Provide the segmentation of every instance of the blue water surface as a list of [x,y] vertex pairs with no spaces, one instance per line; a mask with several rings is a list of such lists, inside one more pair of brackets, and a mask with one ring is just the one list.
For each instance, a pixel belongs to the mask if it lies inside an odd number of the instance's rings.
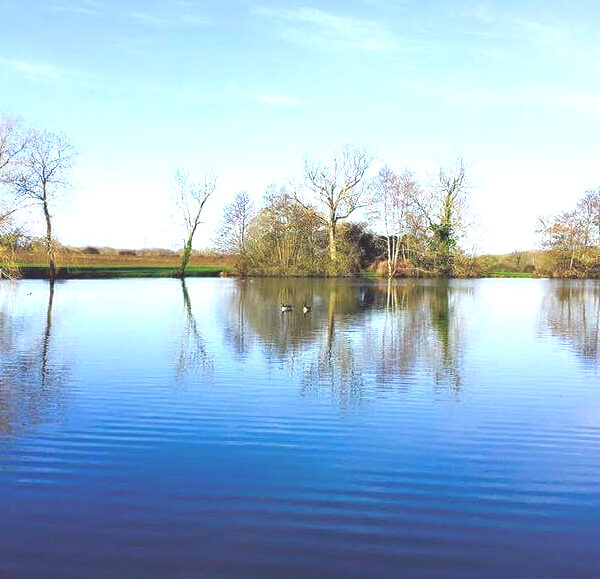
[[[0,282],[0,576],[9,578],[388,577],[600,577],[598,542],[600,535],[600,284],[536,280],[400,281],[392,283],[364,280],[274,280],[192,279],[184,285],[178,280],[100,280]],[[281,313],[281,302],[295,304],[292,312]]]

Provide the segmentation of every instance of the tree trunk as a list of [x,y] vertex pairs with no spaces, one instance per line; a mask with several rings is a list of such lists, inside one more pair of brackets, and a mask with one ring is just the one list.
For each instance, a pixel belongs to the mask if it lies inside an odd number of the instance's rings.
[[193,232],[188,238],[188,239],[184,246],[180,268],[178,274],[180,278],[184,279],[187,266],[190,259],[192,248],[192,244]]
[[337,225],[335,220],[331,220],[329,224],[329,251],[331,262],[336,261],[337,257],[337,248],[336,229],[336,225]]
[[48,207],[47,202],[44,194],[43,206],[43,210],[46,222],[47,231],[46,234],[46,248],[48,257],[49,267],[49,280],[54,281],[56,277],[56,268],[52,236],[51,216],[50,216]]

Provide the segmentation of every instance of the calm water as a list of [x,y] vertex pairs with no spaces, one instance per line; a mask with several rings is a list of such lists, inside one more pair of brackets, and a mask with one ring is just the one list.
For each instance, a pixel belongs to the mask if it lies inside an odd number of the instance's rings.
[[[70,281],[56,284],[53,293],[46,282],[0,283],[0,576],[9,578],[300,577],[600,577],[600,284],[535,280],[492,280],[385,284],[353,280],[251,280],[195,279],[183,286],[176,280]],[[296,303],[294,312],[280,313],[281,301]],[[304,299],[314,307],[306,316],[299,310]]]

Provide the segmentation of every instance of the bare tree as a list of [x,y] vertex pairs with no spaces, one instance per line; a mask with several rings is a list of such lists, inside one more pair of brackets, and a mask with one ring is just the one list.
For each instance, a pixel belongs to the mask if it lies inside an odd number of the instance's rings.
[[9,117],[0,117],[0,183],[10,182],[12,171],[26,151],[31,135],[21,129],[19,122],[15,118]]
[[408,237],[414,228],[416,217],[414,210],[414,200],[419,194],[420,189],[410,172],[406,171],[398,175],[386,166],[379,172],[376,183],[377,195],[373,198],[375,212],[375,216],[382,221],[386,241],[388,277],[393,277],[397,272],[400,260],[406,261],[409,254]]
[[201,180],[193,181],[186,170],[180,169],[175,171],[174,178],[174,198],[185,229],[184,245],[181,264],[177,273],[179,277],[184,278],[186,269],[191,256],[193,239],[200,222],[201,215],[205,204],[216,189],[216,177],[207,172]]
[[[18,121],[11,117],[0,117],[0,186],[9,185],[14,177],[14,173],[25,153],[30,135],[23,131]],[[4,195],[0,199],[0,278],[14,278],[18,271],[14,263],[12,248],[6,242],[14,231],[13,222],[13,217],[19,208],[13,199],[8,200]]]
[[329,256],[332,261],[337,260],[337,237],[338,223],[342,220],[346,219],[358,208],[366,206],[367,196],[364,181],[365,174],[371,163],[371,159],[365,152],[347,145],[339,153],[334,153],[329,163],[306,161],[304,170],[305,184],[312,193],[317,204],[323,208],[325,214],[322,218],[328,229],[329,241]]
[[255,214],[253,204],[247,192],[243,191],[237,193],[234,200],[225,207],[223,214],[223,226],[219,229],[216,244],[219,249],[234,256],[236,269],[239,273],[243,274],[247,273],[248,263],[247,257],[248,235],[250,224]]
[[50,280],[54,280],[56,276],[56,265],[50,206],[57,196],[69,188],[68,173],[71,168],[75,154],[73,147],[67,142],[63,136],[47,132],[36,132],[32,133],[27,148],[27,152],[23,159],[15,176],[11,179],[11,183],[19,197],[28,198],[41,207],[44,215],[46,226],[45,242],[48,258]]
[[237,254],[244,254],[246,250],[249,224],[254,216],[254,209],[253,204],[247,192],[243,191],[237,193],[234,200],[225,207],[223,214],[223,225],[218,232],[217,247],[226,252]]
[[584,242],[586,246],[600,245],[600,189],[596,190],[590,190],[586,191],[584,197],[577,203],[576,210],[584,224]]

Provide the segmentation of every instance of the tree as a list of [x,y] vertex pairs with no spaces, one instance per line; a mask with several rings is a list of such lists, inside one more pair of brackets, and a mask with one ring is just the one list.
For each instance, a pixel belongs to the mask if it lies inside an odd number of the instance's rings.
[[294,197],[285,188],[277,189],[273,187],[266,192],[264,207],[251,222],[248,233],[248,259],[252,268],[261,273],[280,275],[299,275],[323,273],[323,255],[326,250],[326,242],[323,235],[321,219],[313,208],[297,203]]
[[254,209],[253,204],[247,192],[243,191],[237,193],[234,200],[230,204],[225,207],[223,215],[223,224],[218,233],[217,247],[224,252],[234,254],[236,261],[236,268],[240,274],[246,273],[247,265],[247,256],[248,234],[249,227],[254,215]]
[[208,172],[200,180],[192,181],[187,171],[180,169],[174,173],[174,199],[181,217],[185,231],[181,264],[177,273],[179,277],[184,278],[186,269],[191,255],[193,239],[200,222],[201,215],[205,204],[216,189],[216,177]]
[[408,241],[410,235],[414,232],[418,217],[415,213],[415,201],[420,194],[420,189],[410,172],[406,171],[398,175],[386,166],[379,172],[376,182],[377,195],[374,200],[375,210],[375,215],[381,220],[386,241],[388,278],[397,274],[400,259],[406,263],[410,249]]
[[583,222],[584,232],[584,242],[586,246],[600,245],[600,189],[595,190],[588,190],[582,199],[577,203],[576,212],[580,217]]
[[311,191],[317,204],[323,208],[324,214],[321,218],[327,227],[329,242],[328,246],[330,260],[334,263],[337,259],[337,239],[338,223],[346,219],[357,209],[366,205],[366,190],[364,186],[364,180],[365,174],[371,164],[371,160],[364,151],[347,146],[334,155],[329,163],[310,161],[305,162],[304,174],[306,187]]
[[70,186],[67,177],[69,171],[72,167],[75,151],[63,136],[47,132],[34,131],[29,139],[26,153],[15,176],[11,179],[11,183],[19,197],[28,198],[41,207],[44,215],[46,226],[45,244],[48,257],[49,273],[50,280],[54,280],[56,276],[56,265],[50,206],[56,199],[58,195],[66,190]]
[[[9,186],[14,177],[15,171],[19,166],[26,151],[30,135],[23,131],[18,121],[11,117],[0,117],[0,186]],[[14,240],[15,232],[13,224],[13,217],[19,208],[13,201],[9,202],[4,198],[0,198],[0,278],[13,278],[18,272],[14,262],[10,240]]]
[[453,167],[447,168],[441,167],[427,199],[422,199],[417,196],[412,199],[426,221],[432,237],[431,241],[433,252],[433,267],[444,276],[451,275],[453,268],[453,262],[458,243],[464,224],[464,212],[466,205],[467,184],[465,167],[463,162],[460,158]]
[[575,211],[561,213],[550,220],[539,218],[540,226],[538,231],[542,236],[542,246],[551,252],[554,262],[553,269],[561,276],[565,275],[572,276],[575,272],[576,259],[580,254],[585,243],[587,231],[586,224]]
[[10,182],[12,171],[16,167],[27,148],[31,135],[22,131],[18,121],[11,117],[0,117],[0,183],[5,183]]

